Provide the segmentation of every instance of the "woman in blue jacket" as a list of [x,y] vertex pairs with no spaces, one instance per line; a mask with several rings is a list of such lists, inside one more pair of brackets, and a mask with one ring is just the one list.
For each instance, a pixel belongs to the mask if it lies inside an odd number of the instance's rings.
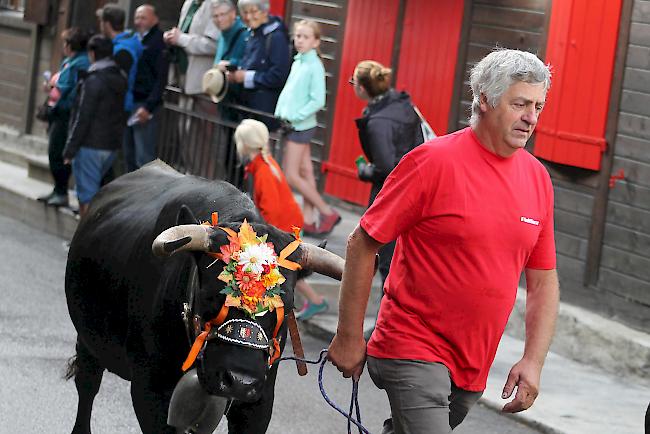
[[[294,44],[298,53],[295,57],[288,80],[279,98],[275,112],[277,117],[286,121],[291,125],[292,130],[287,136],[284,150],[283,167],[289,184],[303,196],[303,212],[305,220],[304,230],[307,235],[328,234],[340,220],[340,215],[323,200],[317,190],[311,161],[310,142],[314,136],[317,124],[316,113],[325,106],[325,70],[318,53],[320,42],[320,30],[316,21],[304,20],[297,23],[294,28]],[[320,223],[316,217],[316,210],[320,215]]]
[[235,83],[242,83],[241,101],[242,105],[258,111],[266,112],[270,116],[252,116],[266,124],[271,132],[280,126],[271,116],[274,112],[279,95],[287,79],[290,67],[289,40],[286,27],[280,18],[269,14],[269,0],[239,0],[238,7],[243,20],[250,30],[250,35],[246,44],[244,53],[237,70],[228,73],[228,81]]
[[62,32],[64,58],[61,63],[58,80],[55,85],[61,95],[52,108],[48,116],[48,154],[50,170],[54,181],[54,187],[52,192],[37,199],[51,206],[68,206],[68,184],[71,173],[71,167],[63,163],[63,151],[66,143],[71,109],[76,96],[76,90],[79,72],[88,70],[90,63],[86,51],[88,37],[86,33],[77,28],[73,27]]

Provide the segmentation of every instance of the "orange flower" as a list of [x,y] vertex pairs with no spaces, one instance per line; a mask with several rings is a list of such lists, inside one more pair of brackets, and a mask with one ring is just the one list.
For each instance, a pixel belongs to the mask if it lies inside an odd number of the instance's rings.
[[248,223],[245,218],[244,221],[240,227],[239,234],[238,233],[240,244],[245,245],[258,244],[257,235],[253,229]]

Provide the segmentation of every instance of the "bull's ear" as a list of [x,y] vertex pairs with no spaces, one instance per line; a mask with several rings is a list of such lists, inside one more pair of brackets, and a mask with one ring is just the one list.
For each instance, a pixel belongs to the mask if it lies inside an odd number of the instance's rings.
[[190,209],[186,205],[182,205],[177,215],[176,221],[176,225],[197,224],[201,224],[196,218]]

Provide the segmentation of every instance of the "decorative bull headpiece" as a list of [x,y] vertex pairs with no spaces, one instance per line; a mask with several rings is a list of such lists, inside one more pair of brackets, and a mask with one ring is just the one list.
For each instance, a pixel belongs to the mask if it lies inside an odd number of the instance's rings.
[[[207,340],[214,338],[234,344],[252,348],[269,350],[269,364],[273,363],[281,354],[277,334],[284,319],[284,304],[280,296],[282,292],[281,285],[285,279],[280,270],[281,267],[294,271],[303,267],[340,280],[344,263],[343,259],[326,250],[308,243],[303,243],[299,236],[299,228],[294,228],[294,241],[289,244],[277,255],[273,244],[267,241],[267,234],[259,236],[245,220],[241,225],[238,232],[226,227],[218,226],[218,214],[212,213],[212,222],[199,225],[179,225],[166,230],[157,237],[152,246],[153,253],[159,256],[167,256],[182,250],[200,250],[215,258],[215,263],[219,259],[226,264],[217,278],[226,284],[221,293],[226,295],[226,301],[215,318],[206,322],[201,332],[196,338],[183,367],[184,372],[190,368]],[[256,322],[241,320],[230,320],[225,323],[229,307],[234,307],[243,311],[252,319],[275,310],[277,317],[276,325],[270,340]],[[216,230],[226,231],[229,244],[219,246],[220,253],[210,251],[210,233]],[[286,258],[300,247],[302,255],[298,263]]]
[[286,280],[281,273],[279,267],[295,270],[301,268],[299,264],[288,260],[287,256],[295,251],[301,241],[299,237],[299,228],[295,228],[295,234],[296,240],[280,252],[279,258],[275,252],[273,244],[267,241],[267,235],[258,236],[245,219],[237,234],[229,228],[220,228],[228,234],[229,244],[220,247],[221,253],[213,253],[212,255],[226,264],[218,278],[226,284],[225,288],[220,292],[226,295],[225,305],[242,309],[251,317],[263,315],[267,312],[284,305],[280,296],[282,292],[281,285]]

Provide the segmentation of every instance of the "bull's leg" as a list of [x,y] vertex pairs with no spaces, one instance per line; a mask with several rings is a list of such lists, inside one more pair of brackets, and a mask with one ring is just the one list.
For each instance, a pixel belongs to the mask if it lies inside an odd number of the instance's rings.
[[278,366],[276,363],[271,369],[264,387],[262,397],[259,401],[252,403],[247,403],[234,400],[227,414],[229,434],[262,434],[266,432],[271,419],[274,399],[274,389]]
[[76,350],[77,354],[69,369],[70,374],[74,375],[74,379],[78,395],[78,405],[75,423],[72,434],[91,434],[90,424],[93,402],[99,390],[104,370],[97,359],[93,356],[81,341],[77,338]]
[[131,383],[131,395],[134,409],[141,429],[144,434],[175,434],[176,430],[166,424],[169,404],[173,389],[173,385],[167,388],[164,384],[156,383],[156,377],[165,381],[165,375],[153,375],[151,369],[143,369],[138,372],[135,372]]

